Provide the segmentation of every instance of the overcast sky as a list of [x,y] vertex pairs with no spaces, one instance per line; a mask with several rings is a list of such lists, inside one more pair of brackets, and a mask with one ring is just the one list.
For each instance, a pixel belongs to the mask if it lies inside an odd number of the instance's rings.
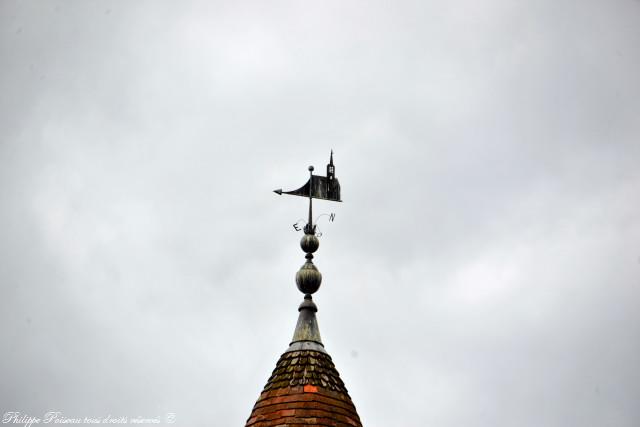
[[636,0],[441,1],[437,2],[319,1],[202,2],[192,1],[0,1],[0,354],[0,412],[17,411],[34,416],[58,410],[68,417],[161,417],[174,412],[179,427],[242,426],[293,332],[301,297],[292,278],[305,260],[292,224],[306,215],[306,200],[272,193],[273,188],[295,189],[306,181],[310,164],[323,174],[332,148],[344,203],[316,202],[316,214],[336,212],[335,223],[319,218],[323,234],[315,260],[324,282],[315,297],[322,336],[366,427],[602,427],[640,426],[640,2]]

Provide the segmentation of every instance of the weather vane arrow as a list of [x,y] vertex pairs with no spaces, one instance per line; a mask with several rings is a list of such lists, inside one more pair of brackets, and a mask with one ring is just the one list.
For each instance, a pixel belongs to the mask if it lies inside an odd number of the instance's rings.
[[331,151],[330,160],[327,166],[327,176],[313,175],[314,167],[309,165],[310,178],[304,185],[296,190],[288,191],[283,191],[281,188],[273,191],[279,195],[286,194],[305,197],[309,197],[309,213],[308,222],[304,229],[305,234],[315,234],[315,227],[312,223],[312,198],[341,202],[340,193],[340,185],[335,175],[335,167],[333,163],[333,151]]

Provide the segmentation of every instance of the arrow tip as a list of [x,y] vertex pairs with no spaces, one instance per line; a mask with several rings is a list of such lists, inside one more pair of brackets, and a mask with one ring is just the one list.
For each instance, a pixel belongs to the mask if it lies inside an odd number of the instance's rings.
[[276,194],[281,195],[282,193],[282,189],[275,189],[277,190],[273,190]]

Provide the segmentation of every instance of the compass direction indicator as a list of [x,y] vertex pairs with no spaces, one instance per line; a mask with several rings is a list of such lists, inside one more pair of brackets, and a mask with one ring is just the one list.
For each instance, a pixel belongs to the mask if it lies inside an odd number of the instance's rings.
[[328,221],[330,222],[334,222],[336,214],[334,213],[323,213],[316,218],[316,223],[318,222],[320,218],[325,216],[328,217]]

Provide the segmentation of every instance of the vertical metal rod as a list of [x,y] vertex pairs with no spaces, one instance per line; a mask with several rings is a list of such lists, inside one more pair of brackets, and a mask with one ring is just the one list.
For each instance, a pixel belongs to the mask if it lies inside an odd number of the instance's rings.
[[312,217],[312,202],[313,188],[314,190],[313,183],[313,170],[314,170],[313,166],[309,166],[310,175],[310,179],[309,181],[310,185],[309,190],[309,208],[308,227],[309,233],[307,234],[316,234],[313,232]]

